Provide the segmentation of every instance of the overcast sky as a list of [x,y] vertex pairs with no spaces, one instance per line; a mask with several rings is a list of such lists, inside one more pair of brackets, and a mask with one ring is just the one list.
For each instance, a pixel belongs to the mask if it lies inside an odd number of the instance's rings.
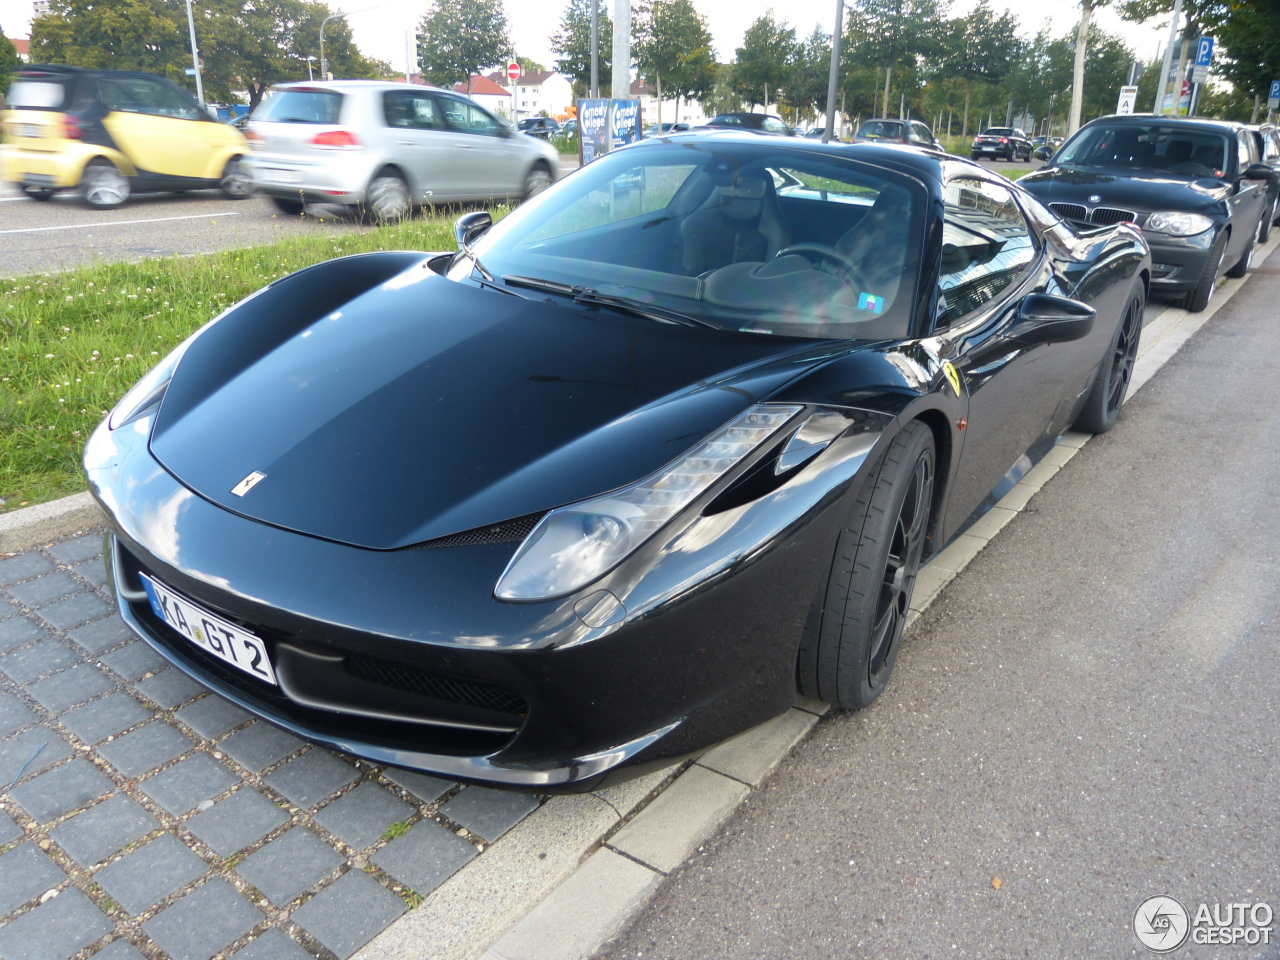
[[[707,17],[719,61],[731,60],[747,26],[772,6],[803,37],[819,24],[829,32],[833,24],[836,2],[829,0],[694,0],[696,8]],[[329,3],[334,10],[349,10],[355,40],[365,54],[387,60],[397,69],[404,68],[406,31],[411,31],[426,7],[424,0],[353,0],[345,4]],[[555,30],[566,7],[565,0],[506,0],[511,34],[517,53],[550,66],[554,58],[549,49],[548,35]],[[1055,37],[1067,33],[1079,20],[1079,0],[989,0],[995,10],[1011,9],[1020,22],[1022,35],[1031,36],[1046,26]],[[1124,23],[1113,11],[1104,8],[1095,14],[1096,22],[1106,31],[1120,34],[1141,59],[1152,58],[1167,34],[1167,20],[1162,29],[1155,24],[1143,26]],[[30,0],[0,0],[0,26],[7,36],[28,36],[32,7]],[[978,0],[952,0],[951,15],[961,15],[973,7]],[[180,9],[183,0],[169,0]]]

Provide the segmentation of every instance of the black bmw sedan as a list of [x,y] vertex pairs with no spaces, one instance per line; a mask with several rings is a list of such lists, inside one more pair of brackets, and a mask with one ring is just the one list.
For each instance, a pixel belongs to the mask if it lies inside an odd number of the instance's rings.
[[1131,221],[1141,227],[1151,247],[1153,262],[1152,292],[1172,296],[1194,313],[1205,308],[1221,275],[1244,277],[1270,208],[1269,185],[1274,174],[1261,162],[1253,136],[1243,125],[1205,120],[1132,115],[1102,118],[1085,125],[1060,148],[1045,167],[1020,179],[1019,184],[1063,217],[1083,228]]
[[199,329],[127,394],[94,433],[84,455],[90,487],[109,517],[109,570],[124,620],[152,646],[217,693],[301,736],[378,762],[539,791],[581,790],[679,758],[786,710],[799,691],[848,709],[868,706],[893,672],[918,570],[1032,467],[1067,427],[1103,432],[1120,414],[1136,354],[1151,264],[1141,233],[1125,224],[1083,235],[1014,185],[970,162],[914,149],[723,134],[676,134],[611,152],[494,223],[481,211],[459,220],[457,253],[375,253],[327,261],[276,281]]

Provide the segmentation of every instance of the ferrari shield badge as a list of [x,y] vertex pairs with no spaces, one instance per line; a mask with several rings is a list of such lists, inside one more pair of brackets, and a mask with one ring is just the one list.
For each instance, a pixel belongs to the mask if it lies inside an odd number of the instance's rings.
[[957,370],[949,360],[943,363],[942,368],[948,382],[954,391],[957,397],[962,396],[960,376]]
[[263,473],[254,471],[243,479],[232,488],[231,493],[237,496],[242,497],[267,476]]

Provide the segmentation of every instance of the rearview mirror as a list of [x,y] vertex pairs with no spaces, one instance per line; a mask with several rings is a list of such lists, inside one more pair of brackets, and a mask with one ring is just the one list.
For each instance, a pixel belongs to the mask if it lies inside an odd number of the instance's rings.
[[489,211],[475,211],[463,215],[456,220],[454,226],[455,239],[460,248],[466,248],[491,227],[493,221]]
[[1088,304],[1061,296],[1039,293],[1032,293],[1023,298],[1019,306],[1015,324],[1010,333],[1011,337],[1027,344],[1043,344],[1074,341],[1084,338],[1092,331],[1097,312]]

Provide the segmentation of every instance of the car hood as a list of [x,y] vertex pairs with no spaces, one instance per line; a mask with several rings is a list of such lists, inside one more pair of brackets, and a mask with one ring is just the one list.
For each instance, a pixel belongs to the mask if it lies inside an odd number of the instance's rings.
[[[1085,167],[1055,167],[1044,168],[1021,178],[1017,183],[1045,203],[1060,202],[1115,207],[1143,212],[1164,211],[1198,211],[1228,197],[1231,189],[1221,181],[1205,178],[1192,180],[1164,175],[1154,171],[1128,170],[1122,175],[1117,172]],[[1102,198],[1096,202],[1089,199],[1094,194]]]
[[[233,512],[298,532],[373,549],[392,549],[533,514],[635,482],[672,460],[735,415],[833,354],[830,342],[774,338],[667,324],[567,303],[519,298],[444,279],[419,265],[348,298],[329,296],[318,318],[296,319],[324,279],[300,274],[237,307],[193,340],[177,368],[152,430],[151,452],[181,483]],[[240,497],[231,491],[254,471],[266,476]]]

